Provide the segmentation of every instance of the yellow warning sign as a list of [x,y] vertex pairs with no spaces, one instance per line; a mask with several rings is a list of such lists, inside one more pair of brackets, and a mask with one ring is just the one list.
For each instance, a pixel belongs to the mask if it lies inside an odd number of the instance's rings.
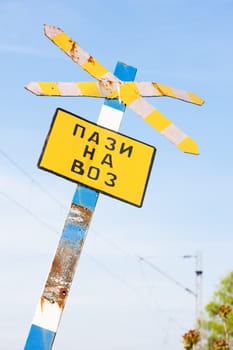
[[50,128],[38,165],[41,168],[71,180],[130,203],[141,207],[156,149],[151,146],[90,122],[76,115],[61,109],[57,109]]

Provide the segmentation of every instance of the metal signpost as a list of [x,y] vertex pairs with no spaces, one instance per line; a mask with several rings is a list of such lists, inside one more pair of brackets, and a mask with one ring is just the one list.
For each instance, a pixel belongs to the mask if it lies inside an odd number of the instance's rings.
[[[52,349],[53,344],[68,295],[82,249],[89,227],[99,194],[96,190],[90,188],[82,185],[78,185],[73,197],[63,230],[46,282],[35,312],[24,350],[48,350]],[[125,105],[118,100],[105,100],[98,119],[98,124],[111,128],[111,119],[112,121],[112,129],[116,131],[119,127],[125,110]],[[118,62],[114,73],[122,80],[134,80],[136,73],[136,68]]]
[[[186,135],[164,116],[146,101],[142,96],[169,96],[200,105],[205,101],[194,94],[175,89],[156,83],[133,83],[137,69],[118,62],[113,75],[94,58],[85,51],[65,33],[59,28],[45,25],[45,34],[75,62],[95,78],[98,82],[66,83],[60,83],[32,82],[27,85],[27,89],[38,95],[55,96],[83,96],[102,97],[106,98],[98,119],[98,126],[62,109],[57,109],[43,150],[38,165],[42,168],[79,183],[75,192],[59,243],[41,296],[38,303],[24,350],[51,350],[78,262],[100,191],[138,206],[142,205],[144,194],[155,152],[155,148],[117,133],[126,107],[127,105],[164,136],[184,152],[198,154],[198,148],[196,142]],[[140,167],[138,182],[138,191],[132,190],[130,183],[136,168],[136,161],[141,153],[144,159]],[[60,146],[61,139],[63,147]]]

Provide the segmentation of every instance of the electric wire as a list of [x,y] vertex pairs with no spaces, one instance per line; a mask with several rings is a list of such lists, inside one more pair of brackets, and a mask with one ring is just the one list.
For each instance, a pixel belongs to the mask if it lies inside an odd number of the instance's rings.
[[[32,217],[38,222],[51,231],[57,235],[59,234],[58,230],[57,230],[45,221],[43,220],[37,215],[21,203],[4,192],[0,190],[0,195],[1,195],[24,211],[26,213]],[[143,296],[139,293],[137,289],[129,284],[127,281],[107,267],[107,266],[96,259],[96,258],[89,254],[85,253],[90,259],[94,261],[96,265],[100,267],[114,278],[119,281],[127,288],[133,292],[138,298],[142,299]],[[131,255],[130,254],[126,252],[126,250],[121,247],[120,246],[105,238],[103,238],[107,243],[112,245],[119,250],[120,250],[125,253],[123,254],[129,255]],[[153,309],[151,309],[151,305],[147,303],[143,302],[144,306],[147,310],[148,311],[153,311]],[[169,318],[181,329],[185,328],[184,327],[178,324],[176,320],[171,317]],[[161,324],[159,328],[162,328]],[[98,234],[102,236],[99,232]]]
[[[129,256],[136,260],[140,263],[142,262],[147,265],[146,263],[146,259],[140,256],[140,260],[138,255],[130,253],[124,248],[115,242],[114,243],[111,239],[107,238],[101,233],[95,229],[92,228],[92,230],[95,234],[97,238],[98,236],[109,245],[117,249],[122,253],[127,256]],[[185,287],[180,283],[163,271],[160,269],[158,267],[156,271],[161,273],[164,277],[168,278],[177,285],[187,292],[191,294],[195,294],[190,289]],[[160,308],[160,304],[152,297],[151,289],[150,291],[148,285],[148,280],[147,280],[144,272],[140,269],[144,282],[147,287],[149,291],[148,295],[152,301],[154,306],[158,308]],[[180,329],[185,330],[186,328],[177,320],[177,316],[176,318],[169,315],[169,319]]]
[[[13,165],[23,174],[35,184],[39,189],[53,200],[63,208],[65,208],[65,206],[54,196],[49,192],[38,182],[33,179],[31,175],[27,172],[14,160],[4,151],[0,148],[0,153]],[[196,297],[196,293],[195,293],[190,289],[186,287],[174,278],[150,262],[147,258],[137,255],[135,256],[141,261],[146,264],[169,280],[189,293]],[[21,204],[15,200],[14,199],[10,199],[10,197],[2,192],[0,193],[3,195],[26,211],[32,216],[35,218],[45,226],[49,227],[48,225],[31,211]],[[94,230],[98,235],[102,237],[108,244],[110,244],[127,255],[132,255],[125,251],[122,247],[121,247],[115,243],[114,243],[102,235],[98,232]],[[56,234],[57,233],[59,232],[55,230]],[[54,232],[54,228],[50,228],[53,230]]]
[[[159,303],[152,295],[152,293],[148,286],[148,281],[145,276],[143,272],[140,267],[141,274],[143,278],[144,283],[147,287],[149,292],[147,297],[138,291],[138,289],[132,286],[127,282],[126,285],[128,285],[131,290],[137,295],[137,297],[145,299],[146,297],[147,303],[144,302],[144,305],[153,315],[156,310],[156,315],[161,313],[162,312],[166,318],[173,322],[176,327],[180,331],[184,331],[186,328],[178,319],[170,315],[169,316],[165,315],[165,311],[161,309],[161,305]],[[113,247],[118,249],[119,250],[127,256],[129,256],[138,261],[139,261],[136,255],[135,254],[131,254],[128,252],[123,248],[114,242],[108,239],[99,232],[97,233],[95,229],[91,229],[98,235],[102,237],[100,238],[102,239],[106,242]],[[111,274],[115,275],[115,277],[122,281],[122,278],[118,278],[118,276],[111,272],[111,270],[100,263],[96,260],[97,265],[101,265],[103,269]],[[148,303],[148,298],[152,301]],[[95,260],[95,259],[92,258],[92,260]],[[161,324],[160,327],[162,328]],[[141,263],[140,266],[141,268]]]
[[26,177],[35,185],[45,194],[51,199],[57,203],[61,208],[65,208],[63,204],[52,194],[46,189],[37,181],[27,172],[14,160],[4,151],[1,149],[0,148],[0,152],[4,158],[8,160],[14,167]]
[[169,280],[175,284],[180,287],[187,292],[191,294],[195,297],[196,297],[196,293],[194,292],[190,289],[186,287],[174,278],[163,271],[159,268],[153,264],[148,260],[141,256],[138,256],[138,259],[146,264]]
[[[31,175],[27,172],[14,160],[5,152],[0,148],[0,153],[13,165],[44,193],[54,201],[59,204],[59,206],[65,208],[65,206],[54,196],[43,187],[40,183],[33,179]],[[140,261],[146,264],[172,282],[183,289],[187,292],[195,296],[196,298],[196,294],[190,289],[186,287],[174,278],[169,275],[153,264],[146,258],[138,255],[135,255]],[[43,225],[53,231],[57,234],[59,233],[56,229],[47,223],[38,216],[33,212],[22,204],[5,193],[1,191],[0,194],[19,207],[25,211],[35,219]],[[117,244],[111,241],[95,230],[93,231],[103,238],[102,239],[127,255],[131,255],[124,249]]]
[[[125,280],[111,269],[107,266],[98,260],[93,256],[87,253],[84,254],[103,270],[107,273],[112,277],[117,280],[128,289],[132,292],[133,292],[136,297],[142,302],[143,302],[143,305],[147,311],[154,315],[154,304],[152,308],[152,305],[144,302],[145,297],[139,292],[137,288],[134,287]],[[179,329],[179,331],[186,329],[186,328],[179,323],[176,319],[170,316],[169,315],[169,320],[173,322],[175,326]],[[161,323],[159,323],[155,324],[157,325],[165,332],[164,328]],[[161,322],[161,318],[160,321]]]
[[[120,276],[114,272],[107,266],[101,262],[99,261],[93,256],[89,254],[85,253],[86,256],[90,259],[103,270],[109,274],[115,279],[117,280],[133,293],[142,302],[145,309],[153,315],[154,315],[154,311],[155,311],[151,304],[146,303],[143,299],[143,297],[136,288],[132,286],[124,279]],[[51,231],[57,235],[60,233],[53,227],[45,221],[43,220],[33,212],[21,203],[8,195],[2,191],[0,191],[0,194],[15,205],[22,209],[26,213],[32,217],[38,222]],[[175,326],[179,328],[180,331],[186,328],[180,324],[177,320],[170,316],[170,320],[173,322]],[[155,324],[164,332],[166,331],[164,327],[161,323],[161,320]],[[113,243],[111,244],[118,248],[122,250],[125,254],[127,254],[125,250],[120,247],[119,245]]]
[[[128,283],[127,281],[117,274],[107,266],[101,262],[99,261],[93,256],[89,254],[85,253],[86,256],[90,259],[103,270],[109,274],[115,279],[119,281],[128,289],[132,292],[142,301],[143,296],[139,293],[137,289]],[[31,216],[38,222],[51,231],[57,235],[59,232],[53,227],[45,221],[43,220],[33,212],[21,203],[13,198],[2,191],[0,191],[0,194],[15,205],[22,209],[26,213]],[[152,312],[151,305],[148,304],[143,301],[143,304],[147,311]],[[163,330],[164,330],[161,324],[156,324]],[[174,322],[177,326],[177,320],[174,320]],[[117,246],[119,250],[121,246],[116,245],[114,246]],[[183,329],[182,325],[180,328]]]
[[88,253],[85,253],[86,255],[87,256],[92,260],[106,272],[119,281],[126,287],[135,293],[137,293],[137,289],[133,287],[125,280],[120,276],[114,272],[107,266],[98,260],[93,256]]
[[0,194],[6,198],[11,202],[13,203],[22,209],[28,214],[31,216],[37,221],[48,229],[57,234],[59,234],[59,232],[53,227],[45,221],[43,220],[33,212],[25,206],[16,200],[5,193],[1,191],[0,190]]
[[196,297],[196,293],[194,292],[189,288],[185,286],[167,273],[153,264],[147,259],[146,258],[136,254],[131,254],[114,242],[113,242],[105,237],[101,234],[95,230],[93,230],[96,234],[102,238],[106,242],[112,246],[116,248],[125,254],[129,256],[133,256],[139,260],[141,262],[149,266],[154,270],[161,274],[161,275],[169,280],[175,284],[179,287],[186,291],[187,293],[191,294],[195,297]]
[[[122,252],[127,256],[136,257],[138,261],[142,262],[148,265],[161,274],[165,277],[168,278],[176,284],[184,289],[188,292],[195,295],[190,289],[185,287],[180,283],[166,273],[160,269],[143,257],[135,254],[131,254],[124,249],[119,245],[111,241],[95,230],[94,230],[99,236],[109,244],[110,244]],[[65,208],[65,206],[53,195],[47,190],[27,172],[14,160],[5,152],[0,148],[0,153],[19,171],[25,176],[45,194],[58,204],[60,207]],[[45,227],[50,230],[57,235],[60,232],[53,227],[29,209],[24,205],[4,192],[0,190],[0,194],[8,200],[16,205],[23,210],[29,215],[31,216],[37,221]],[[99,266],[106,271],[132,291],[138,296],[143,297],[140,295],[138,295],[138,291],[127,282],[123,278],[119,276],[103,264],[101,263],[95,258],[88,253],[89,258],[93,260]],[[177,326],[177,320],[170,317],[170,321],[171,319]],[[150,311],[151,306],[145,305],[148,310],[148,306]],[[180,328],[184,328],[181,326],[180,324]]]

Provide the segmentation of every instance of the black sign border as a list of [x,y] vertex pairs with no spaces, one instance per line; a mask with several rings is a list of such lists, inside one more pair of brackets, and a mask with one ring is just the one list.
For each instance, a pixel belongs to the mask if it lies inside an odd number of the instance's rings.
[[[81,185],[96,191],[97,192],[102,193],[111,197],[122,201],[140,208],[143,204],[145,195],[149,180],[155,156],[157,150],[155,147],[148,144],[144,142],[138,140],[132,137],[130,137],[124,134],[105,127],[79,116],[62,108],[58,107],[55,112],[52,121],[46,138],[37,164],[38,168],[39,168],[53,174],[66,179],[79,185],[81,184]],[[47,146],[49,139],[51,133],[58,113],[60,111],[61,111],[71,115],[103,129],[105,129],[111,131],[111,132],[128,138],[150,147],[153,149],[150,166],[148,172],[143,193],[142,195],[140,204],[136,204],[132,202],[126,200],[118,196],[113,195],[106,192],[87,185],[81,182],[78,182],[66,176],[60,174],[55,171],[51,170],[48,169],[40,165],[41,161],[42,161],[43,155]]]

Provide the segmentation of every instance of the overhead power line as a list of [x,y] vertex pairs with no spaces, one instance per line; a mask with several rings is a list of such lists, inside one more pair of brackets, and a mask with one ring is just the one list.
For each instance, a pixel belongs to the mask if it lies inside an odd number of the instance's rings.
[[[98,260],[93,256],[89,254],[85,253],[85,255],[91,259],[97,265],[103,270],[108,273],[112,277],[117,280],[128,289],[131,290],[134,294],[143,304],[146,310],[153,314],[154,312],[154,306],[156,305],[151,305],[146,302],[146,304],[143,299],[144,299],[143,295],[141,295],[138,289],[138,288],[133,287],[130,283],[123,278],[117,274],[111,269],[109,267]],[[169,320],[174,322],[177,328],[184,330],[186,328],[178,322],[178,320],[170,316],[169,315]],[[159,327],[165,332],[166,330],[162,325],[161,323],[158,323]]]
[[65,208],[65,206],[52,194],[46,189],[37,181],[27,172],[14,160],[4,151],[1,149],[0,148],[0,152],[13,166],[26,177],[34,184],[45,194],[51,199],[57,203],[60,207]]
[[[186,287],[181,283],[171,276],[153,264],[146,258],[135,254],[131,254],[117,244],[108,239],[106,239],[103,235],[98,232],[94,230],[99,236],[109,244],[113,246],[125,254],[132,257],[132,256],[138,259],[142,262],[147,265],[178,286],[182,288],[182,289],[196,297],[196,293],[195,293],[190,289]],[[0,148],[0,152],[11,164],[34,184],[44,193],[52,200],[56,202],[60,207],[65,208],[65,206],[52,194],[46,189],[27,172],[14,160],[4,151]],[[16,200],[0,190],[0,194],[16,205],[22,209],[26,212],[36,220],[49,229],[57,234],[60,234],[57,230],[25,206]]]
[[40,222],[41,224],[57,234],[60,233],[57,230],[45,221],[43,220],[37,215],[25,206],[16,200],[5,193],[1,191],[0,190],[0,195],[1,195],[8,199],[8,200],[16,205],[22,209],[28,214],[33,217],[36,221]]
[[[142,296],[135,287],[131,286],[126,280],[114,272],[106,265],[97,260],[94,256],[91,255],[86,253],[87,256],[94,261],[94,263],[111,275],[112,277],[120,282],[127,288],[130,290],[142,301]],[[4,196],[5,198],[23,210],[29,215],[31,216],[37,221],[51,231],[56,234],[60,233],[53,227],[45,221],[43,220],[33,212],[25,206],[16,200],[5,193],[1,191],[0,190],[0,195]],[[152,312],[153,310],[150,305],[144,302],[143,301],[143,305],[146,309],[148,311]],[[177,320],[173,319],[170,317],[174,322],[177,326]],[[124,249],[122,247],[122,251],[126,254],[128,255]],[[121,247],[117,245],[114,246],[118,248],[119,249],[121,249]],[[161,324],[159,324],[159,327],[164,330]],[[182,325],[178,326],[183,329]]]
[[105,237],[100,233],[95,230],[93,230],[97,235],[107,243],[115,248],[119,250],[126,255],[133,257],[140,261],[149,266],[154,270],[158,272],[164,277],[168,279],[172,282],[174,283],[190,294],[191,294],[195,297],[196,297],[196,293],[194,292],[189,288],[185,286],[174,278],[155,265],[150,262],[147,258],[140,256],[136,254],[131,254],[114,242],[110,240],[111,239]]
[[159,268],[153,264],[148,260],[141,256],[137,256],[139,260],[143,262],[149,266],[153,269],[158,272],[166,278],[170,280],[170,281],[174,283],[178,286],[185,290],[187,292],[191,294],[195,297],[196,297],[196,293],[194,292],[190,289],[186,287],[174,278],[163,271]]

